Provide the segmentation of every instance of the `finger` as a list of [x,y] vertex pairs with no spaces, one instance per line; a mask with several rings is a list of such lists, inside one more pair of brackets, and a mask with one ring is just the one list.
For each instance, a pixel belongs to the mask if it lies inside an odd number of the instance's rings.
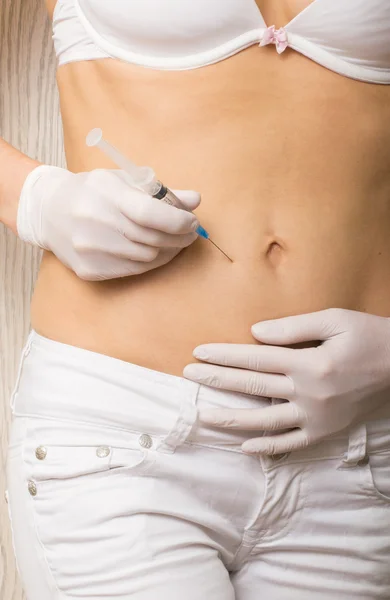
[[194,349],[193,356],[198,359],[206,362],[220,365],[271,373],[289,374],[294,370],[300,360],[297,351],[293,349],[271,346],[248,344],[205,344]]
[[274,431],[293,428],[299,426],[300,422],[299,416],[296,407],[293,403],[288,402],[281,404],[258,409],[205,409],[199,411],[199,420],[203,423],[216,427],[231,429],[265,431]]
[[303,342],[318,341],[323,341],[328,339],[339,333],[339,326],[335,309],[325,310],[307,314],[260,322],[252,326],[251,330],[254,337],[258,340],[266,344],[287,345]]
[[190,212],[176,208],[152,197],[142,191],[133,189],[128,191],[122,195],[117,199],[117,205],[122,214],[139,225],[171,234],[184,234],[194,232],[199,225],[197,218]]
[[183,371],[183,375],[187,378],[199,383],[212,387],[245,393],[251,395],[289,399],[293,396],[294,390],[294,386],[291,379],[283,375],[260,373],[227,367],[221,367],[213,365],[199,364],[192,363],[186,366]]
[[196,240],[198,236],[195,232],[191,233],[174,235],[153,229],[141,226],[127,219],[122,215],[124,221],[120,225],[119,234],[126,238],[126,240],[144,244],[145,245],[157,248],[184,248],[188,246]]
[[276,455],[290,452],[306,448],[308,445],[308,441],[304,432],[300,429],[293,429],[295,430],[282,434],[273,436],[256,438],[244,442],[241,447],[244,452],[250,454],[257,454]]
[[80,278],[91,280],[102,280],[126,277],[131,276],[138,275],[167,264],[172,258],[178,254],[178,249],[168,249],[166,250],[161,250],[153,261],[149,262],[132,261],[119,258],[110,262],[110,268],[103,272],[99,271],[98,275],[96,266],[93,271],[82,269],[81,272]]
[[109,252],[106,247],[102,242],[98,245],[92,246],[90,242],[84,242],[75,238],[73,245],[74,248],[83,261],[92,261],[96,263],[99,259],[97,254],[102,254],[102,262],[107,259],[107,254],[114,258],[143,262],[152,262],[158,255],[160,249],[128,240],[124,243],[123,239],[118,238],[110,241]]
[[199,205],[201,200],[201,196],[198,192],[191,190],[172,190],[173,192],[185,206],[188,210],[192,211],[196,209]]
[[[162,249],[154,260],[148,263],[144,262],[137,262],[127,263],[128,267],[127,266],[129,272],[128,275],[135,275],[143,273],[159,267],[164,265],[171,261],[179,252],[179,249],[175,248],[171,249]],[[130,270],[129,268],[130,263]]]

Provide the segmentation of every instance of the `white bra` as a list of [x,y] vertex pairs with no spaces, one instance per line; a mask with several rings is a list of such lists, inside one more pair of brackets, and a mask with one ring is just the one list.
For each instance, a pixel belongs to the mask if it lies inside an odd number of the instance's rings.
[[255,0],[57,0],[53,21],[53,37],[59,65],[77,61],[114,58],[146,67],[163,70],[181,70],[197,68],[222,60],[254,44],[274,44],[279,54],[289,47],[327,68],[345,76],[372,83],[390,84],[390,0],[315,0],[280,30],[265,22]]

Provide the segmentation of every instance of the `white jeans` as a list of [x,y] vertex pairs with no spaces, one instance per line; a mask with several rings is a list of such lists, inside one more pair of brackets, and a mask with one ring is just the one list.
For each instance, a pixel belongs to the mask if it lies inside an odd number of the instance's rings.
[[212,389],[178,377],[157,372],[85,350],[49,340],[32,332],[24,349],[17,382],[11,400],[13,416],[7,464],[8,496],[17,566],[29,600],[160,600],[369,600],[390,598],[390,420],[368,422],[347,435],[335,437],[308,449],[282,456],[257,458],[244,455],[239,448],[249,433],[208,429],[196,423],[198,407],[256,407],[269,404],[269,399]]

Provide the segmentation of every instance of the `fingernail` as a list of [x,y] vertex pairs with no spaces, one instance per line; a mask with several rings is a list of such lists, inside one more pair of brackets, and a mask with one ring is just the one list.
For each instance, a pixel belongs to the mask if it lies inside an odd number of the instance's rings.
[[198,228],[200,224],[198,220],[196,218],[195,222],[194,220],[191,226],[191,230],[195,232]]
[[194,349],[193,354],[194,357],[201,360],[205,360],[209,359],[209,356],[206,350],[201,346]]
[[195,364],[190,364],[185,367],[183,371],[183,376],[194,381],[202,381],[202,378],[198,372]]
[[242,451],[247,454],[254,454],[258,452],[260,452],[259,451],[249,444],[244,443],[241,447]]
[[270,329],[270,325],[266,322],[262,322],[260,323],[254,324],[251,328],[251,330],[252,334],[261,336],[262,335],[266,334]]
[[219,421],[219,414],[218,410],[208,409],[204,409],[206,410],[200,410],[198,414],[198,418],[200,422],[211,424],[216,423]]

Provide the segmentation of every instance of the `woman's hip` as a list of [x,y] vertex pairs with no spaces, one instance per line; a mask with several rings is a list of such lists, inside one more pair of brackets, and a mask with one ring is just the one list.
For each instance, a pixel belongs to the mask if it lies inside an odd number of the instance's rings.
[[[321,548],[337,559],[341,551],[352,558],[354,572],[373,559],[363,556],[360,546],[371,539],[370,555],[376,555],[378,577],[384,561],[388,564],[388,536],[383,535],[390,512],[390,423],[383,421],[367,424],[365,445],[359,448],[369,459],[358,461],[352,435],[346,434],[298,452],[276,457],[254,457],[243,454],[241,445],[253,432],[222,432],[201,426],[197,420],[198,408],[238,406],[249,409],[272,400],[217,390],[44,338],[32,331],[25,346],[11,403],[13,414],[7,466],[10,511],[13,523],[15,551],[21,574],[31,598],[60,598],[74,595],[94,597],[119,595],[145,599],[143,589],[191,594],[196,588],[186,580],[198,568],[210,570],[205,596],[218,576],[221,598],[228,597],[227,572],[241,570],[258,555],[288,554],[290,561],[306,560],[309,546],[314,567],[321,571]],[[168,565],[173,577],[169,585],[158,577]],[[354,534],[348,540],[344,534],[346,527]],[[277,579],[283,578],[283,568]]]

